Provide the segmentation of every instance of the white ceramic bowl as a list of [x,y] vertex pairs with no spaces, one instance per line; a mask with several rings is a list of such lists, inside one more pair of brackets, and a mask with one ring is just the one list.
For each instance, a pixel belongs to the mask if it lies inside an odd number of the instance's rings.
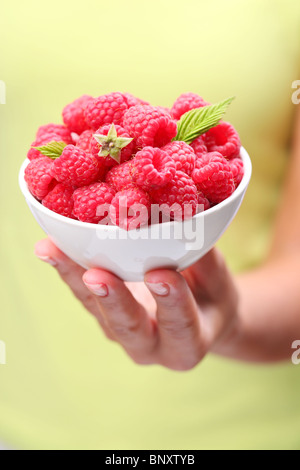
[[198,260],[211,249],[227,228],[235,216],[241,204],[251,177],[252,166],[248,153],[242,147],[241,154],[245,171],[244,176],[240,184],[233,194],[226,200],[204,212],[200,212],[191,219],[183,222],[167,222],[127,232],[115,226],[106,226],[84,223],[64,217],[53,212],[46,208],[31,195],[24,179],[24,170],[29,163],[26,159],[21,168],[19,176],[19,184],[28,205],[35,218],[43,230],[64,253],[85,268],[100,267],[110,271],[126,281],[142,281],[145,273],[150,270],[169,267],[180,271],[186,268]]

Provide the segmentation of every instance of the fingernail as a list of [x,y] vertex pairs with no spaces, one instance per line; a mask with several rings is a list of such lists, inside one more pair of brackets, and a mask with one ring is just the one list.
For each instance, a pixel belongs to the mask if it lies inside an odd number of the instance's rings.
[[50,257],[46,256],[36,255],[40,260],[49,264],[52,266],[57,266],[57,261]]
[[105,297],[108,296],[108,289],[106,285],[101,283],[102,284],[89,284],[85,282],[85,285],[96,295],[101,297]]
[[166,296],[169,294],[170,290],[170,288],[168,284],[164,283],[152,283],[146,282],[147,287],[151,290],[154,294],[162,296]]

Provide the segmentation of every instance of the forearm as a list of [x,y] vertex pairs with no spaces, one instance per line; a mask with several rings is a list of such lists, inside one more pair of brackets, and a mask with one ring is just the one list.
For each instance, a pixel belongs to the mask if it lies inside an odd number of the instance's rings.
[[290,359],[292,354],[291,346],[294,341],[300,339],[300,199],[299,195],[300,181],[300,107],[295,120],[295,128],[289,168],[285,183],[280,206],[278,211],[268,260],[259,268],[238,277],[236,281],[239,297],[239,303],[237,321],[215,347],[214,352],[226,356],[241,360],[261,362],[271,362]]
[[272,258],[260,268],[239,276],[236,280],[239,294],[239,303],[237,321],[227,333],[219,342],[214,349],[217,354],[241,360],[260,362],[271,362],[290,359],[292,353],[291,346],[294,340],[300,339],[300,251],[278,258]]

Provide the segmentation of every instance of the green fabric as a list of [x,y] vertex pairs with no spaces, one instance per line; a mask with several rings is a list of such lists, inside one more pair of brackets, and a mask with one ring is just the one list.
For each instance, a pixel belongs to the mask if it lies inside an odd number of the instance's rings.
[[0,105],[1,195],[1,294],[0,339],[6,342],[7,366],[0,365],[0,439],[17,448],[197,449],[224,448],[300,448],[299,368],[291,365],[263,366],[241,364],[209,356],[199,367],[188,373],[177,373],[157,367],[140,367],[133,364],[119,347],[105,339],[91,316],[84,311],[57,277],[55,271],[33,257],[33,244],[44,235],[27,209],[17,186],[17,172],[39,124],[59,121],[62,106],[84,93],[97,95],[114,90],[129,91],[156,104],[169,106],[182,91],[195,91],[213,103],[232,95],[238,96],[226,118],[236,126],[253,161],[253,179],[241,210],[219,245],[232,269],[236,271],[253,266],[261,260],[269,244],[271,223],[277,206],[280,187],[288,160],[288,145],[295,106],[291,102],[291,82],[299,78],[299,2],[291,0],[164,1],[140,2],[136,0],[106,2],[87,0],[83,3],[53,0],[49,5],[33,0],[21,3],[5,0],[1,5],[0,25],[1,79],[7,84],[7,105]]

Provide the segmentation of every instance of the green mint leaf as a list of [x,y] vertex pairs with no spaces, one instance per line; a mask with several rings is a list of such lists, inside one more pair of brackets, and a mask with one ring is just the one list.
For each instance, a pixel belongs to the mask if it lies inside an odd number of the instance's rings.
[[60,157],[64,149],[67,145],[65,142],[58,142],[52,141],[54,142],[47,143],[46,145],[38,147],[33,147],[33,148],[38,150],[44,155],[54,160]]
[[219,103],[191,110],[183,115],[178,123],[178,131],[174,140],[179,141],[183,141],[189,144],[198,137],[217,125],[224,115],[228,107],[235,98],[236,97],[231,97]]

